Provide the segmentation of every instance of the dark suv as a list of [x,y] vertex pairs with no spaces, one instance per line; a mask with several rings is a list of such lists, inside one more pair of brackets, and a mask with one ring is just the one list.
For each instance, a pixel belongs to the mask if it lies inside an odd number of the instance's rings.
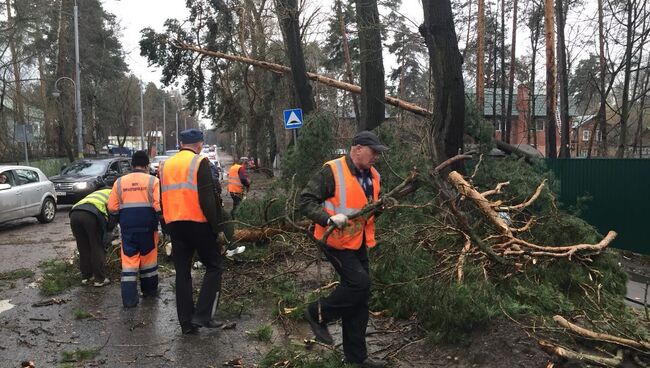
[[54,184],[59,204],[73,204],[92,192],[105,185],[112,186],[116,179],[123,175],[131,172],[131,166],[130,159],[125,157],[113,157],[115,158],[95,159],[85,159],[76,161],[63,168],[60,174],[49,178]]

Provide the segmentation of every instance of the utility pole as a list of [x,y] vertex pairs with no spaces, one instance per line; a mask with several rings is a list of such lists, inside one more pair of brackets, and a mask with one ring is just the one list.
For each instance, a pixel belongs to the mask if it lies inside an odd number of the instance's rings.
[[76,116],[77,120],[77,135],[78,155],[79,159],[84,157],[83,131],[82,120],[82,114],[80,94],[81,81],[80,77],[79,54],[79,46],[78,23],[78,9],[77,4],[75,0],[74,11],[74,25],[75,47],[75,68],[76,74],[75,93],[76,106],[77,112]]
[[167,134],[167,122],[165,114],[165,95],[163,95],[163,141],[163,156],[167,150],[166,139],[165,135]]
[[144,144],[144,121],[143,102],[143,92],[142,87],[139,83],[140,94],[140,98],[141,118],[141,150],[145,151]]
[[187,118],[185,115],[184,120],[184,130],[187,130]]

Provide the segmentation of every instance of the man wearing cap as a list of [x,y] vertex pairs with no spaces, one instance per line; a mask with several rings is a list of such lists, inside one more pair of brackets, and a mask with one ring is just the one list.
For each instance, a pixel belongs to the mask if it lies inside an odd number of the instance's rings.
[[[220,246],[217,241],[221,221],[221,202],[216,200],[208,158],[200,156],[203,144],[203,133],[195,128],[180,132],[181,147],[180,151],[160,165],[160,178],[163,216],[167,230],[171,236],[176,274],[176,299],[177,313],[183,334],[196,334],[199,327],[216,328],[222,324],[214,319],[218,301],[218,295],[221,287],[222,259]],[[193,304],[191,271],[192,260],[195,250],[206,269],[196,305]]]
[[144,151],[136,151],[132,157],[133,172],[117,179],[110,194],[107,207],[112,216],[119,217],[122,242],[121,247],[121,294],[124,308],[129,308],[137,306],[139,301],[137,285],[138,275],[140,279],[140,287],[144,297],[155,297],[158,293],[157,253],[159,216],[161,212],[159,179],[149,174],[149,158]]
[[340,283],[330,295],[310,304],[305,312],[305,317],[309,323],[318,341],[327,344],[334,344],[327,327],[328,322],[342,319],[343,348],[346,362],[359,364],[362,368],[385,367],[386,363],[368,357],[365,338],[369,312],[368,305],[370,293],[370,284],[367,248],[375,247],[375,222],[374,215],[368,218],[360,217],[349,219],[350,215],[360,210],[369,202],[378,200],[380,189],[380,176],[373,166],[381,153],[387,149],[371,131],[361,131],[354,136],[349,154],[345,156],[325,163],[322,169],[312,177],[300,196],[300,208],[315,224],[314,236],[318,239],[322,239],[329,225],[336,228],[327,239],[327,245],[324,249],[325,255],[340,276]]

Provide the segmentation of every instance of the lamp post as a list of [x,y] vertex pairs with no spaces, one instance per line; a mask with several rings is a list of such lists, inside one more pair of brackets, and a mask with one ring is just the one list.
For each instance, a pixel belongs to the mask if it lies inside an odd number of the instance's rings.
[[75,111],[77,126],[77,142],[79,158],[83,158],[83,139],[81,114],[80,101],[80,96],[78,90],[78,85],[73,79],[64,76],[57,79],[54,84],[54,90],[51,95],[56,98],[60,97],[61,91],[57,88],[58,84],[61,80],[65,80],[70,81],[73,85],[75,89],[74,109]]
[[144,143],[144,120],[143,101],[143,93],[142,86],[139,85],[140,93],[140,99],[141,119],[141,150],[143,151],[145,150]]
[[165,97],[163,94],[163,126],[162,139],[163,151],[163,155],[165,154],[166,150],[166,112]]

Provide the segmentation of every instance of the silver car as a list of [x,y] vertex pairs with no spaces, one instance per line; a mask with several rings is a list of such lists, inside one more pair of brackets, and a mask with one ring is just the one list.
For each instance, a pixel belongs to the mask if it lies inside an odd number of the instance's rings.
[[40,223],[48,223],[54,220],[56,213],[56,195],[54,184],[37,168],[26,166],[8,166],[0,165],[0,222],[4,222],[27,217],[36,217]]

